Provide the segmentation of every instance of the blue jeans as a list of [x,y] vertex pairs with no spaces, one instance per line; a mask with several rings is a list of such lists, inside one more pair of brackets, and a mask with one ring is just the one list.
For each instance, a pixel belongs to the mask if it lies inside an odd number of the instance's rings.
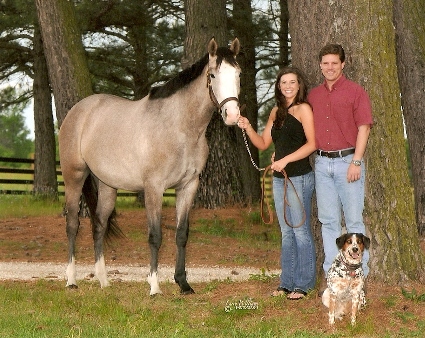
[[[290,225],[286,224],[284,217],[284,178],[273,177],[273,193],[276,212],[280,226],[282,235],[281,266],[280,287],[290,290],[299,289],[306,292],[315,287],[316,279],[316,255],[314,242],[311,230],[310,220],[312,196],[314,189],[314,173],[312,172],[301,176],[290,177],[295,187],[294,191],[291,184],[287,184],[287,199],[289,206],[286,206],[286,217]],[[294,228],[289,225],[296,226],[302,221],[303,215],[303,207],[307,216],[304,222],[301,226]],[[297,200],[296,192],[302,204]]]
[[[365,226],[363,222],[363,215],[365,191],[365,166],[363,161],[361,165],[361,176],[360,180],[350,183],[347,182],[347,171],[353,157],[353,154],[344,157],[332,158],[317,155],[315,159],[315,168],[316,190],[318,213],[318,218],[322,225],[322,234],[325,257],[323,267],[326,275],[334,259],[338,253],[338,249],[336,245],[336,240],[342,233],[342,211],[344,216],[347,233],[360,233],[365,234]],[[365,277],[369,272],[369,268],[367,264],[369,260],[369,251],[365,250],[363,258],[363,266]]]

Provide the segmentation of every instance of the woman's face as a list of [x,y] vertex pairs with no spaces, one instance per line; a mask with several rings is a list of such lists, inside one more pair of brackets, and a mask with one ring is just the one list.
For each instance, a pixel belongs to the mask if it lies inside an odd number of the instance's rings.
[[288,73],[290,74],[285,74],[280,78],[279,87],[282,93],[285,97],[287,101],[292,102],[296,95],[297,95],[299,88],[300,87],[298,82],[297,75],[292,73]]

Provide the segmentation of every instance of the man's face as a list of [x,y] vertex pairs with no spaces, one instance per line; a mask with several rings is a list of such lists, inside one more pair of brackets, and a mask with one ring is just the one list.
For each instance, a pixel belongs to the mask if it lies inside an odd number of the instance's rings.
[[320,66],[322,73],[327,81],[331,83],[333,83],[338,80],[342,73],[343,67],[344,69],[345,61],[343,64],[340,60],[338,55],[336,54],[328,54],[323,56],[321,62],[320,61]]

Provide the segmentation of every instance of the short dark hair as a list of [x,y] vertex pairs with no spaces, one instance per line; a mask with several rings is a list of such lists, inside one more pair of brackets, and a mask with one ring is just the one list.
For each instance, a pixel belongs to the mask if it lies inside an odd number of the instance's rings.
[[319,55],[319,59],[320,63],[322,61],[322,57],[329,54],[333,54],[338,55],[341,62],[343,63],[345,60],[345,53],[343,47],[339,44],[327,44],[327,45],[323,47],[320,51]]

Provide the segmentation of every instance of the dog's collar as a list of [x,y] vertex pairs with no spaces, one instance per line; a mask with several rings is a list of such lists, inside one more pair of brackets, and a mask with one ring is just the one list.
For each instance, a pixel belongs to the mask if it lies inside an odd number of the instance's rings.
[[362,268],[362,264],[361,262],[358,264],[351,264],[347,262],[344,255],[343,255],[341,251],[339,254],[339,259],[341,263],[345,266],[347,272],[350,277],[354,277],[357,275],[356,270]]

